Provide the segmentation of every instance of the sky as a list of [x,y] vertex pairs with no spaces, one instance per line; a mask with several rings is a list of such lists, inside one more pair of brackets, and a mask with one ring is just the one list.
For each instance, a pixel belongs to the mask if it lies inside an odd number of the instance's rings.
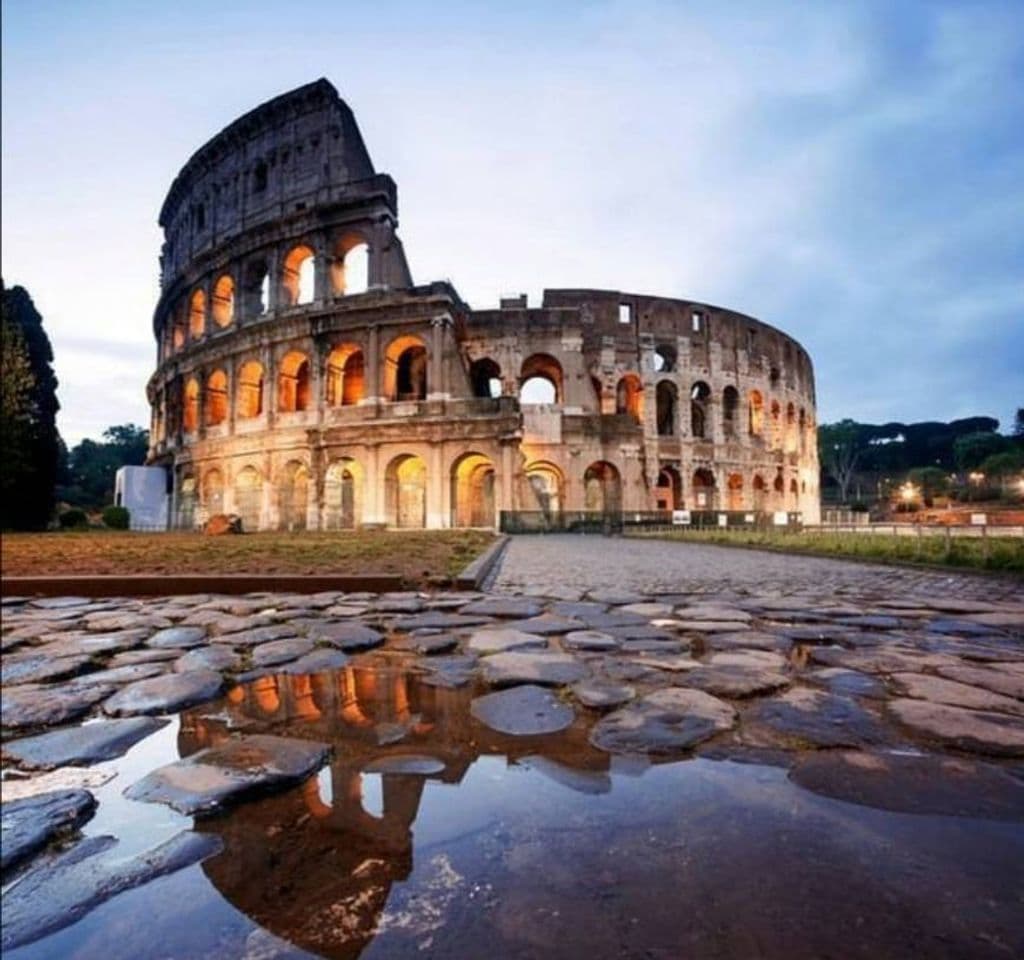
[[449,278],[472,307],[495,307],[501,294],[525,292],[536,304],[544,287],[592,287],[691,299],[747,312],[793,335],[807,348],[815,365],[820,423],[848,417],[872,423],[994,415],[1007,430],[1024,391],[1024,1],[831,2],[441,2],[123,2],[4,0],[2,42],[2,273],[5,284],[29,289],[53,343],[61,406],[59,426],[69,445],[125,421],[150,423],[144,390],[157,356],[150,323],[158,294],[159,209],[174,176],[194,150],[242,113],[286,90],[326,75],[352,107],[376,167],[399,183],[400,230],[415,282]]

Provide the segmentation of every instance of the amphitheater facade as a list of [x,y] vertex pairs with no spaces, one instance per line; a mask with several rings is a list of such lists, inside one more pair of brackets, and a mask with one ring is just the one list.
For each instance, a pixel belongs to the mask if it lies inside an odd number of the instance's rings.
[[448,281],[414,285],[399,236],[396,183],[374,168],[352,113],[329,82],[322,79],[271,100],[235,121],[193,154],[173,183],[162,208],[161,294],[153,317],[159,363],[146,388],[152,411],[150,464],[169,470],[172,526],[192,528],[214,513],[238,513],[246,529],[434,528],[496,525],[503,510],[552,519],[573,512],[612,514],[682,510],[763,515],[787,512],[817,523],[819,510],[814,381],[811,360],[797,341],[754,318],[709,304],[608,290],[547,289],[538,308],[521,296],[501,300],[499,309],[471,310]]

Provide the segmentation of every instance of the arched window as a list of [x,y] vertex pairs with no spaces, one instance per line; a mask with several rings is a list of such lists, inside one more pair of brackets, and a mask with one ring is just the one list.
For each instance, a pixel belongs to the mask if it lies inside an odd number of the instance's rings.
[[235,513],[241,518],[243,531],[255,531],[259,529],[262,503],[262,489],[263,483],[261,474],[253,466],[247,466],[241,470],[235,479],[234,488]]
[[306,529],[309,482],[309,472],[305,465],[297,461],[290,461],[281,472],[278,484],[278,497],[279,501],[278,520],[279,529],[285,531],[300,531]]
[[171,322],[171,343],[174,351],[181,350],[185,345],[188,326],[182,312],[183,309],[180,304],[175,310]]
[[561,365],[555,358],[547,354],[534,354],[524,361],[520,374],[520,402],[525,405],[534,404],[563,403],[563,374]]
[[326,403],[330,406],[346,406],[358,404],[365,396],[365,367],[363,351],[356,345],[347,344],[333,348],[327,360],[325,381],[326,395]]
[[727,487],[728,485],[728,500],[727,509],[731,511],[739,511],[744,509],[743,496],[743,478],[741,474],[737,473],[733,473],[728,476]]
[[470,366],[470,378],[474,396],[480,398],[496,398],[502,396],[502,385],[500,368],[496,362],[489,358],[482,358],[473,361]]
[[219,277],[214,285],[211,301],[211,312],[213,320],[218,327],[223,328],[231,324],[234,318],[234,281],[230,275],[225,274]]
[[218,369],[211,373],[207,379],[205,402],[205,419],[208,426],[215,426],[224,422],[228,415],[228,385],[227,376],[224,370]]
[[659,436],[672,436],[676,434],[677,409],[678,403],[678,394],[676,385],[664,379],[658,383],[656,389],[656,428]]
[[773,400],[770,408],[771,428],[771,449],[781,449],[783,445],[783,431],[781,411],[781,407],[777,400]]
[[691,389],[691,434],[694,438],[709,439],[708,404],[711,394],[710,388],[705,381],[696,381]]
[[597,461],[589,466],[584,473],[584,509],[589,512],[612,514],[622,512],[621,481],[619,472],[615,466],[606,461]]
[[526,476],[530,491],[536,505],[530,504],[526,509],[540,509],[547,518],[560,513],[562,503],[563,477],[561,471],[551,463],[535,462],[526,468]]
[[284,303],[289,306],[313,302],[314,293],[315,254],[311,247],[304,245],[298,245],[290,250],[282,264],[281,286]]
[[421,401],[427,398],[427,371],[428,355],[422,340],[415,336],[407,335],[397,338],[388,345],[385,355],[385,396],[392,401]]
[[358,235],[347,234],[338,241],[334,249],[334,255],[330,268],[331,291],[334,296],[342,296],[363,293],[368,289],[369,257],[369,248],[366,242]]
[[264,374],[263,367],[259,362],[252,360],[246,362],[239,368],[236,392],[236,416],[240,419],[247,419],[259,417],[263,412]]
[[715,479],[713,474],[707,467],[696,470],[693,476],[692,484],[696,509],[701,510],[713,509],[715,505]]
[[425,463],[419,457],[406,454],[394,458],[388,466],[385,475],[385,486],[388,524],[400,528],[423,528],[426,524],[426,492],[427,476]]
[[361,523],[363,477],[362,470],[355,460],[347,457],[332,463],[326,472],[324,487],[324,527],[329,530],[344,529],[355,529]]
[[764,402],[762,394],[757,390],[751,390],[749,394],[749,434],[752,436],[762,436],[764,427]]
[[642,422],[642,403],[643,397],[642,388],[639,378],[634,374],[627,374],[619,380],[616,391],[616,413],[629,416],[638,423]]
[[206,298],[203,290],[195,290],[190,300],[189,313],[189,333],[192,340],[199,340],[205,334],[206,312]]
[[269,271],[266,259],[258,256],[247,264],[242,278],[243,317],[256,317],[265,314],[269,309]]
[[675,371],[677,362],[677,353],[674,347],[668,345],[660,344],[655,347],[653,359],[654,367],[654,371],[660,373],[667,373]]
[[182,425],[185,433],[194,433],[198,429],[199,417],[199,398],[200,390],[198,381],[194,378],[189,378],[185,385],[184,393],[183,416]]
[[759,474],[754,474],[752,485],[753,491],[753,505],[755,510],[759,511],[763,511],[765,507],[766,486],[763,477]]
[[278,384],[278,409],[281,413],[304,411],[310,409],[310,364],[305,354],[297,351],[291,351],[283,357],[279,365]]
[[726,436],[731,437],[735,437],[736,427],[736,421],[739,404],[739,395],[738,391],[735,387],[730,385],[724,388],[722,397],[723,411],[723,425]]
[[784,477],[781,469],[779,469],[774,480],[773,485],[774,491],[778,494],[782,494],[785,489]]
[[493,463],[489,458],[478,453],[467,453],[456,460],[452,467],[451,482],[452,527],[493,527],[495,523],[495,472]]
[[655,494],[658,510],[675,510],[683,508],[683,502],[682,479],[677,468],[673,466],[666,466],[661,469],[658,476]]

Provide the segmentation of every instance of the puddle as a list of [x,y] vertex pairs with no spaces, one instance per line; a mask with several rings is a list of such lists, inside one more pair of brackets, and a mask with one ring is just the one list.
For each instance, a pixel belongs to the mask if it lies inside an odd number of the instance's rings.
[[[222,838],[222,854],[114,898],[65,930],[6,954],[11,958],[188,958],[355,957],[635,958],[1006,957],[1024,954],[1024,823],[901,813],[835,800],[796,786],[782,767],[697,757],[661,763],[606,754],[587,742],[592,714],[558,734],[517,738],[492,731],[470,716],[471,690],[427,686],[415,675],[385,664],[307,676],[266,677],[233,690],[221,701],[190,710],[116,761],[98,765],[119,775],[97,790],[98,812],[83,832],[119,836],[124,856],[148,849],[193,822],[162,805],[130,802],[120,792],[157,766],[226,740],[235,730],[327,741],[335,751],[329,766],[297,788],[251,801],[222,815],[194,820],[194,830]],[[422,773],[392,772],[401,759]]]

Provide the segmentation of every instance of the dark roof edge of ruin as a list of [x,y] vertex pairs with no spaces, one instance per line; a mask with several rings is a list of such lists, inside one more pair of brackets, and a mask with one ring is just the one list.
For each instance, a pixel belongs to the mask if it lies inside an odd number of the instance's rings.
[[237,136],[255,121],[289,107],[296,102],[316,98],[337,102],[344,109],[348,109],[338,91],[326,77],[321,78],[276,96],[253,108],[233,121],[208,140],[193,153],[182,167],[172,183],[160,210],[158,222],[161,227],[166,227],[166,221],[178,193],[182,191],[197,169],[205,165],[210,156],[218,151],[226,142]]

